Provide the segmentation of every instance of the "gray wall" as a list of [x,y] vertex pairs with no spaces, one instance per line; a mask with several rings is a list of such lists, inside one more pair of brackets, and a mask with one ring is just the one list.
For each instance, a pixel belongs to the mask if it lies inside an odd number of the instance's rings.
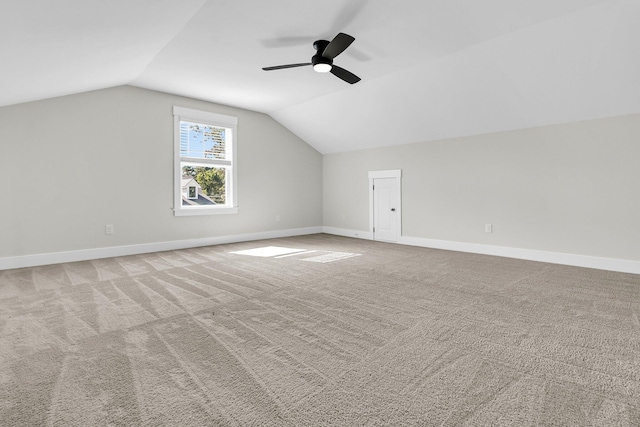
[[[321,226],[367,232],[368,228],[368,170],[399,169],[403,171],[403,236],[415,237],[633,260],[640,260],[640,122],[640,115],[635,115],[450,140],[398,146],[323,156],[264,114],[132,87],[126,86],[0,108],[0,258],[27,255],[222,236]],[[173,177],[173,105],[238,116],[239,214],[174,218],[172,211]],[[115,235],[105,236],[104,224],[114,224]],[[484,223],[493,223],[494,234],[484,233]]]
[[[403,231],[404,236],[633,260],[640,260],[640,114],[612,118],[433,142],[429,142],[323,156],[323,222],[325,226],[366,232],[369,226],[368,183],[367,172],[373,170],[402,169]],[[484,232],[484,223],[492,223],[494,232],[490,234]]]
[[[128,86],[114,88],[0,108],[0,194],[2,198],[0,213],[0,257],[5,257],[242,234],[322,225],[322,158],[318,152],[266,115]],[[173,105],[238,116],[238,214],[189,217],[173,217]],[[104,232],[104,224],[114,224],[115,234],[107,237]],[[275,222],[276,214],[281,216],[281,222]]]

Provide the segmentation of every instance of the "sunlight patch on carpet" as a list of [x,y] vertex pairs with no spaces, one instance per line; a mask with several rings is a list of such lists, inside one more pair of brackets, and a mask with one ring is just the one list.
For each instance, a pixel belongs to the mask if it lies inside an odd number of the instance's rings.
[[271,246],[266,247],[244,250],[231,252],[229,253],[235,254],[246,255],[260,257],[273,257],[307,251],[304,249],[297,249],[281,247]]
[[[271,246],[267,247],[265,247],[229,252],[232,254],[246,255],[259,257],[280,259],[285,258],[293,258],[297,260],[320,263],[327,263],[346,259],[358,256],[362,254],[342,252],[299,249]],[[308,256],[309,254],[313,254],[313,256]]]
[[362,255],[361,254],[341,252],[325,252],[324,254],[311,257],[307,258],[303,258],[300,260],[304,261],[322,263],[327,263],[350,258]]

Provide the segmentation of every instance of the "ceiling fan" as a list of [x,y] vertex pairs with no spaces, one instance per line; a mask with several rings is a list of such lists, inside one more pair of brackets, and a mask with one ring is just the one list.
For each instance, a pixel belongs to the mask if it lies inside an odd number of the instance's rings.
[[266,71],[306,66],[313,65],[313,69],[317,72],[322,73],[330,72],[334,75],[346,82],[352,84],[356,83],[362,79],[345,69],[333,64],[333,59],[343,52],[356,38],[344,33],[339,33],[331,42],[324,40],[318,40],[313,43],[313,47],[318,52],[311,58],[311,62],[291,64],[267,67],[261,68]]

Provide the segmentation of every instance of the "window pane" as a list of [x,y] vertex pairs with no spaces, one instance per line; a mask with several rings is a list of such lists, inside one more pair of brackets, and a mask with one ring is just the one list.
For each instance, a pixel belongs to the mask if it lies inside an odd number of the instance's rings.
[[180,121],[180,157],[187,157],[223,160],[227,159],[226,145],[225,143],[227,135],[226,134],[232,130],[226,128],[184,121]]
[[[182,205],[185,206],[191,205],[195,206],[200,205],[224,205],[226,202],[226,168],[221,168],[207,167],[184,164],[182,164]],[[197,198],[189,198],[189,187],[196,187]]]

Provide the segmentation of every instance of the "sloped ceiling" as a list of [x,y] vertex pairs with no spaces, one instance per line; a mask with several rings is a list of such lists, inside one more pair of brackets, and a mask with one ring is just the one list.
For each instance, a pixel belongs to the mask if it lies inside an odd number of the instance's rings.
[[[406,0],[397,2],[374,0],[326,0],[319,2],[292,0],[179,0],[33,0],[0,2],[0,106],[127,84],[267,113],[323,153],[337,152],[494,132],[640,112],[640,0]],[[353,35],[357,41],[334,61],[363,79],[352,86],[329,74],[317,74],[309,67],[266,72],[260,67],[309,61],[314,52],[312,42],[318,39],[330,40],[340,31]]]

